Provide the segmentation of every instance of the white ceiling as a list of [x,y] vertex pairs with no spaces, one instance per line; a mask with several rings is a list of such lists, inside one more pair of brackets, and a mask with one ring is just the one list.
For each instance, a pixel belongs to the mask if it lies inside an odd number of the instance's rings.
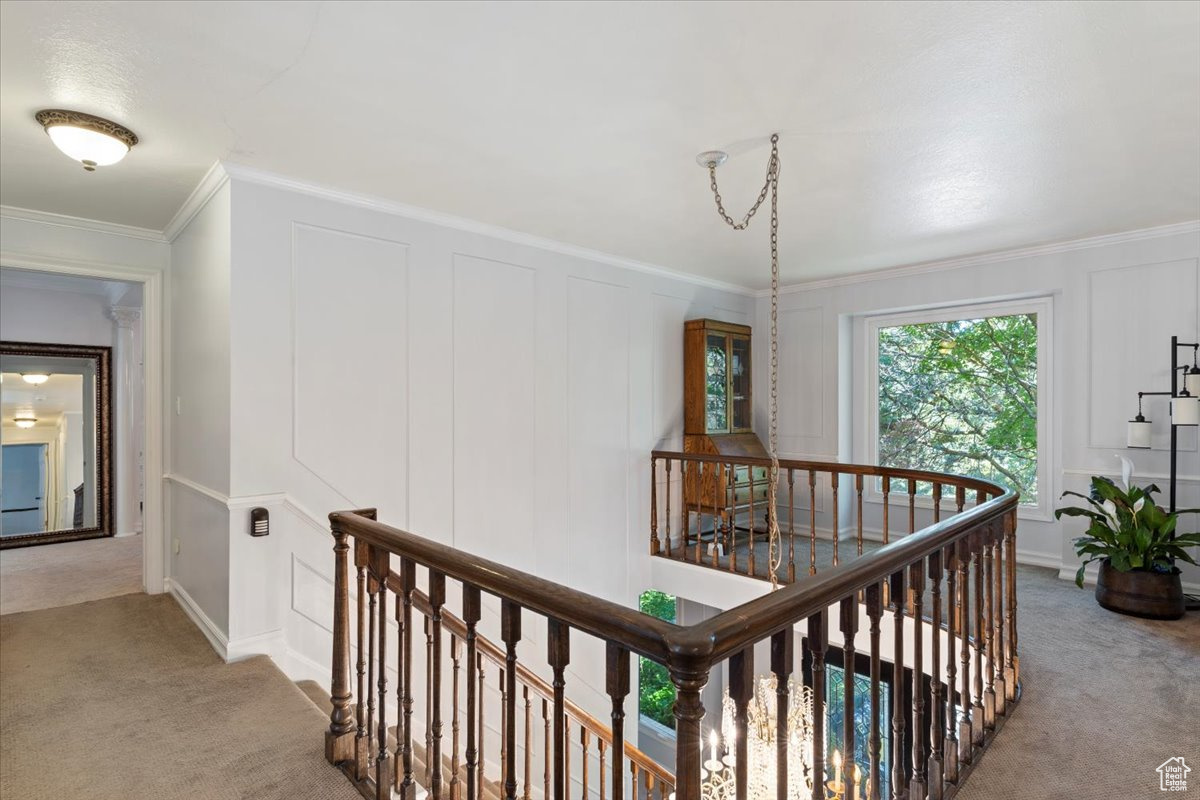
[[142,284],[78,276],[13,269],[0,267],[0,291],[10,288],[20,288],[55,291],[96,296],[104,298],[110,303],[117,304],[127,307],[140,307],[142,299]]
[[2,372],[0,387],[0,426],[16,428],[14,418],[19,414],[32,414],[38,421],[36,427],[55,427],[63,413],[78,413],[82,412],[83,386],[83,375],[52,373],[48,380],[42,384],[35,386],[24,382],[18,372]]
[[[320,184],[407,203],[754,288],[767,283],[765,214],[748,233],[734,234],[718,221],[696,152],[716,146],[734,155],[720,173],[725,201],[739,217],[761,184],[770,132],[782,132],[781,241],[785,282],[1200,219],[1200,2],[885,3],[329,3],[269,2],[133,3],[0,3],[0,203],[162,230],[212,162],[222,159]],[[55,151],[32,117],[36,110],[54,105],[97,113],[132,127],[143,139],[122,164],[88,174]]]

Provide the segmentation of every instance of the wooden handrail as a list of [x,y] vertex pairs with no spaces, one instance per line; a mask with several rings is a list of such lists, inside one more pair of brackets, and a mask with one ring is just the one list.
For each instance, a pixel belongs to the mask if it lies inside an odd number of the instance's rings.
[[471,585],[606,641],[611,641],[660,663],[668,663],[670,656],[669,642],[683,628],[628,607],[582,592],[392,527],[350,511],[330,513],[332,525],[357,539],[414,561],[424,566]]
[[[780,459],[779,466],[781,471],[792,469],[800,471],[833,472],[848,474],[900,479],[909,479],[982,491],[990,495],[1001,495],[1007,490],[998,485],[982,479],[956,474],[914,469],[898,468],[852,463]],[[651,459],[667,459],[724,465],[734,464],[739,465],[769,467],[771,463],[769,458],[739,455],[734,457],[730,456],[660,450],[651,452]]]
[[[563,701],[566,714],[595,736],[611,744],[611,729],[568,698]],[[624,752],[628,758],[642,769],[651,772],[656,779],[671,784],[675,783],[673,774],[631,743],[624,742]],[[519,682],[528,687],[541,699],[552,702],[554,698],[553,687],[523,664],[517,663],[517,677]],[[476,646],[479,652],[500,669],[504,667],[505,652],[492,641],[476,632]],[[443,627],[458,639],[466,639],[467,629],[465,622],[443,608],[440,613]],[[412,594],[414,608],[426,616],[431,616],[432,610],[428,596],[417,588]],[[392,571],[386,581],[390,591],[399,592],[402,586],[400,575]]]

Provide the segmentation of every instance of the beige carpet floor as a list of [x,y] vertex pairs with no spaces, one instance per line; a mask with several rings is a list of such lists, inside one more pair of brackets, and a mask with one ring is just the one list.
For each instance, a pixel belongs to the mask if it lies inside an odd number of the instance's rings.
[[169,596],[135,594],[53,609],[0,616],[0,796],[6,800],[231,800],[239,797],[260,800],[353,800],[359,796],[343,776],[324,761],[322,735],[328,719],[264,656],[226,666]]
[[19,548],[0,551],[0,615],[67,605],[126,594],[142,592],[142,559],[143,537],[137,536],[103,538]]
[[[1024,698],[957,797],[963,800],[1135,800],[1139,798],[1200,798],[1200,612],[1190,612],[1181,620],[1168,622],[1143,620],[1109,612],[1095,603],[1092,586],[1081,590],[1047,569],[1021,567],[1018,576],[1018,628]],[[1182,756],[1192,769],[1187,793],[1162,793],[1156,767],[1174,756]]]

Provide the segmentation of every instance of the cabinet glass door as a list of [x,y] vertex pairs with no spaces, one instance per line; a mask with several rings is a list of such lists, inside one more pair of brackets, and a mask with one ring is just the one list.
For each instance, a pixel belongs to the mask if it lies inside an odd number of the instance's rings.
[[706,336],[705,360],[705,413],[706,429],[708,433],[729,432],[729,425],[728,381],[729,377],[727,345],[726,337],[722,334],[710,334]]
[[740,336],[731,336],[730,359],[730,400],[732,407],[732,419],[731,430],[749,430],[752,426],[750,355],[750,342],[748,338]]

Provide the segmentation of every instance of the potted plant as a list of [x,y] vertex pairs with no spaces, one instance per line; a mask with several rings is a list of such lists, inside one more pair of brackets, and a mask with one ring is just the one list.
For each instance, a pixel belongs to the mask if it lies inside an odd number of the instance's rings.
[[1067,490],[1063,495],[1082,498],[1087,504],[1056,509],[1055,517],[1071,516],[1088,518],[1091,522],[1084,535],[1074,540],[1075,550],[1084,561],[1076,574],[1076,584],[1082,588],[1085,567],[1093,561],[1100,561],[1095,598],[1100,605],[1112,611],[1149,618],[1176,619],[1184,614],[1184,603],[1179,571],[1173,560],[1197,564],[1186,548],[1200,546],[1200,533],[1176,533],[1180,514],[1196,512],[1200,509],[1183,509],[1170,514],[1155,503],[1153,497],[1159,490],[1153,483],[1143,488],[1132,484],[1132,463],[1123,458],[1122,486],[1103,476],[1092,476],[1090,496]]

